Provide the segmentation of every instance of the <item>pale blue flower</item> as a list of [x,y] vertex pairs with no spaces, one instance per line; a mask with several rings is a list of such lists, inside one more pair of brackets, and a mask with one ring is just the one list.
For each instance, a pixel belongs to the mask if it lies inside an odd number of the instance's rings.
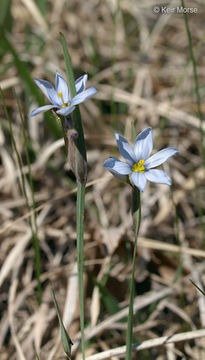
[[114,157],[111,157],[105,161],[103,167],[108,170],[114,175],[120,179],[124,181],[130,180],[131,184],[137,187],[141,191],[143,192],[145,188],[147,180],[155,183],[171,185],[171,181],[165,171],[152,169],[162,164],[169,158],[175,154],[178,150],[174,148],[166,148],[149,157],[152,151],[153,147],[152,128],[149,127],[142,131],[136,138],[133,150],[127,141],[127,140],[117,133],[115,135],[119,151],[126,161],[126,163],[121,161]]
[[30,116],[34,116],[42,112],[52,109],[59,115],[67,116],[69,114],[75,109],[75,105],[77,105],[87,100],[92,96],[96,94],[97,90],[93,87],[91,87],[86,90],[87,74],[82,76],[75,81],[76,92],[76,96],[71,99],[68,87],[66,82],[60,74],[56,71],[56,90],[50,82],[44,80],[38,79],[34,80],[36,84],[41,90],[51,103],[53,105],[46,105],[33,110],[30,114]]

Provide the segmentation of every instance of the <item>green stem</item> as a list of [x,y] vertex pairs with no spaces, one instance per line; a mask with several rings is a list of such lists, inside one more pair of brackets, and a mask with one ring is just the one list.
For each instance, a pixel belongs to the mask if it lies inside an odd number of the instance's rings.
[[77,252],[78,274],[78,284],[79,290],[80,312],[80,322],[81,332],[82,350],[83,360],[85,359],[85,348],[84,327],[84,293],[83,288],[84,290],[83,283],[83,246],[84,224],[84,211],[85,189],[85,185],[80,183],[78,183],[77,190]]
[[[87,169],[86,150],[84,136],[80,112],[78,105],[76,108],[72,115],[73,117],[73,126],[78,136],[73,139],[68,136],[68,131],[64,130],[64,137],[68,146],[70,161],[71,165],[76,177],[77,181],[77,252],[78,274],[79,295],[80,309],[80,320],[82,351],[83,360],[85,359],[85,348],[84,325],[84,302],[83,279],[83,259],[84,225],[84,213],[85,191],[85,186],[87,179]],[[68,51],[66,42],[63,33],[60,34],[63,49],[67,76],[71,97],[72,99],[76,94],[75,82],[70,56]]]
[[126,339],[126,360],[131,360],[132,354],[132,349],[133,327],[133,311],[134,293],[135,267],[136,263],[137,247],[138,235],[140,226],[141,214],[140,193],[140,192],[135,186],[133,189],[132,207],[133,223],[135,235],[134,249],[133,254],[132,269],[132,273],[130,287],[129,313],[128,316],[127,332]]

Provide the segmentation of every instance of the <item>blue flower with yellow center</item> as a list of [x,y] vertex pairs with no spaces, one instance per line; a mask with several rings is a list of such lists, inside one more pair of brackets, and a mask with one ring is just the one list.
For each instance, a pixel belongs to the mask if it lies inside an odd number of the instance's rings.
[[75,106],[85,101],[97,93],[97,90],[93,87],[86,89],[87,74],[82,76],[75,81],[76,92],[76,96],[71,99],[68,87],[66,82],[60,74],[56,71],[56,90],[50,82],[44,80],[38,79],[34,80],[36,84],[41,90],[51,103],[53,105],[47,105],[34,109],[30,114],[30,116],[34,116],[42,112],[47,111],[51,109],[55,110],[58,115],[66,116],[72,112],[75,108]]
[[129,176],[130,181],[132,185],[137,187],[140,191],[144,191],[147,181],[148,180],[155,183],[171,185],[171,180],[168,176],[165,171],[156,169],[152,169],[162,164],[172,156],[179,151],[173,147],[166,148],[149,157],[152,151],[153,147],[152,128],[149,127],[142,131],[136,138],[133,150],[130,145],[125,138],[117,133],[115,135],[119,151],[126,161],[126,163],[121,161],[114,157],[111,157],[105,161],[103,167],[108,170],[114,175],[123,181],[127,181]]

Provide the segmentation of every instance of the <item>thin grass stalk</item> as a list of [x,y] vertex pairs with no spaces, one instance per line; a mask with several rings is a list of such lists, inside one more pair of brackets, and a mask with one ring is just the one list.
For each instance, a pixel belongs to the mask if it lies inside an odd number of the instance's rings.
[[[116,40],[118,21],[118,17],[120,9],[120,0],[117,0],[114,6],[115,6],[114,13],[113,21],[112,34],[112,40],[111,59],[111,67],[112,73],[111,84],[112,88],[114,88],[116,84],[116,79],[115,74],[114,67],[116,60],[116,44],[117,46]],[[111,116],[112,126],[115,127],[116,127],[117,124],[116,120],[116,104],[114,98],[114,90],[112,90],[110,102],[111,112]]]
[[[28,167],[28,178],[31,191],[31,195],[33,214],[33,220],[34,228],[32,225],[32,243],[34,251],[35,271],[36,278],[37,282],[37,294],[38,302],[39,306],[41,304],[42,294],[42,284],[40,279],[41,269],[41,265],[40,248],[38,236],[38,230],[36,212],[36,207],[34,195],[34,186],[31,171],[31,167],[29,153],[28,148],[29,150],[29,144],[28,137],[25,130],[24,121],[21,109],[19,102],[19,100],[15,92],[15,95],[17,103],[20,116],[23,133],[25,147],[26,159]],[[29,207],[29,212],[30,210],[30,205]]]
[[[197,114],[200,121],[200,132],[202,147],[202,151],[204,167],[205,167],[205,147],[204,140],[203,121],[203,116],[201,110],[201,99],[199,89],[199,83],[198,81],[197,68],[193,49],[191,33],[189,28],[188,17],[186,12],[184,12],[183,15],[184,15],[184,19],[185,25],[188,41],[189,48],[191,61],[192,63],[194,77],[195,89],[196,98],[197,106]],[[184,0],[181,0],[181,3],[184,9],[185,6],[184,3]]]
[[[191,61],[191,55],[188,60],[184,69],[180,75],[173,92],[172,93],[169,100],[169,105],[172,105],[186,77],[188,68]],[[158,134],[156,139],[156,143],[158,143],[159,138],[160,138],[167,121],[167,115],[163,116],[159,124],[159,129]],[[202,36],[193,49],[194,56],[197,56],[201,47],[204,42],[205,38],[205,31]]]
[[141,217],[141,210],[140,195],[140,191],[135,187],[133,188],[132,207],[133,225],[135,234],[134,249],[133,253],[132,268],[132,273],[130,285],[130,289],[129,310],[127,327],[126,342],[126,360],[131,360],[132,354],[132,350],[133,328],[133,311],[134,293],[135,271],[136,262],[137,248],[138,237],[140,225]]
[[194,179],[194,183],[195,197],[196,202],[195,202],[198,214],[200,227],[203,235],[203,248],[205,248],[205,223],[203,219],[204,214],[203,212],[202,203],[203,199],[200,197],[199,188],[197,182],[196,175],[195,177],[195,173],[193,170],[192,174]]

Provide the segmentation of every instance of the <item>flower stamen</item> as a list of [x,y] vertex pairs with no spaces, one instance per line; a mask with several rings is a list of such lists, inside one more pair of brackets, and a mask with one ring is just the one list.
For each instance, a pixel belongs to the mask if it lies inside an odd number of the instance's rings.
[[62,99],[63,102],[63,96],[62,92],[58,92],[59,97]]
[[63,96],[62,92],[58,92],[58,94],[61,99],[63,103],[62,108],[69,107],[70,106],[70,102],[66,103],[64,103]]
[[136,162],[132,167],[132,171],[135,172],[137,172],[144,173],[145,169],[144,163],[146,162],[143,160],[139,160],[137,164]]

